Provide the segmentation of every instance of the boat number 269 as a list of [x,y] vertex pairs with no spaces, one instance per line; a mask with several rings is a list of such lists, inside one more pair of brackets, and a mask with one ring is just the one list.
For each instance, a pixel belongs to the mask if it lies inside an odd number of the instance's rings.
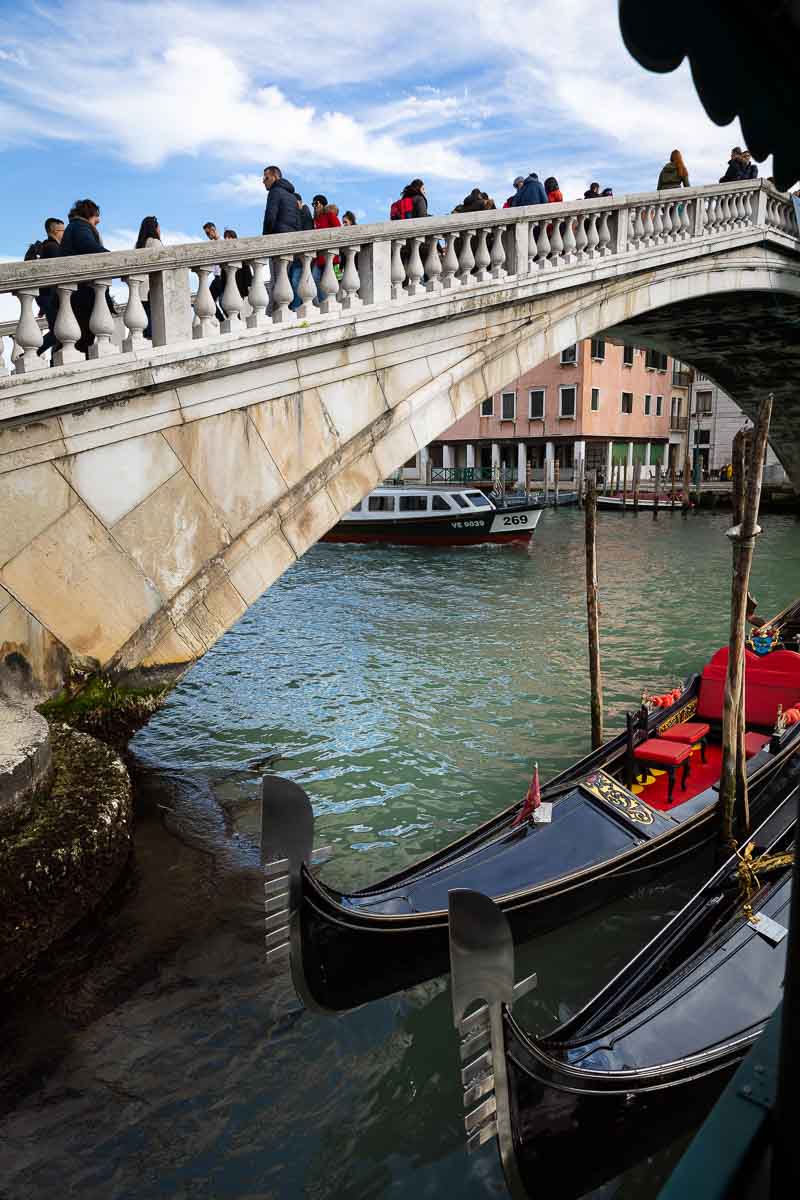
[[527,515],[508,515],[503,517],[503,525],[508,526],[527,525]]

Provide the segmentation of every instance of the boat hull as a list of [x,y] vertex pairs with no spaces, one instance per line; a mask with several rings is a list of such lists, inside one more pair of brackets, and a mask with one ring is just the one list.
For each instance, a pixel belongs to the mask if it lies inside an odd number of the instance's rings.
[[527,505],[503,511],[473,511],[460,515],[438,517],[381,519],[349,519],[338,522],[321,540],[332,542],[367,543],[387,543],[409,546],[467,546],[485,543],[529,542],[541,516],[541,510],[538,506]]

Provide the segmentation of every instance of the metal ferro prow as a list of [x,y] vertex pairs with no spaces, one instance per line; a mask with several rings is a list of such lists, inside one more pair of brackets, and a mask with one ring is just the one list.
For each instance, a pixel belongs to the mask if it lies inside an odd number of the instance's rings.
[[505,916],[492,900],[480,893],[464,889],[456,889],[449,892],[449,925],[451,976],[454,1022],[460,1038],[461,1070],[465,1108],[470,1109],[464,1119],[468,1151],[474,1151],[493,1137],[497,1138],[499,1153],[509,1190],[514,1200],[526,1200],[527,1194],[520,1176],[514,1151],[503,1030],[503,1005],[511,1007],[514,1001],[536,986],[536,974],[514,985],[514,947],[509,925]]
[[325,861],[330,855],[330,846],[313,850],[314,819],[311,801],[302,787],[290,780],[278,776],[266,775],[262,781],[261,861],[264,873],[266,959],[269,964],[285,961],[291,955],[292,935],[292,922],[296,920],[302,897],[301,868]]

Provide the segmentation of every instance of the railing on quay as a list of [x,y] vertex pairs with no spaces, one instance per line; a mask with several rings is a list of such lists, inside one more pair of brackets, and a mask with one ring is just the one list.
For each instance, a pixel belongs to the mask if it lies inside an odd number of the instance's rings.
[[[83,366],[112,355],[137,361],[163,346],[227,339],[274,326],[302,330],[326,320],[371,309],[390,309],[433,297],[458,294],[500,281],[550,277],[553,273],[614,257],[646,255],[656,248],[675,248],[759,229],[797,238],[798,232],[791,200],[763,181],[750,182],[552,205],[543,205],[310,232],[89,255],[0,265],[0,293],[13,293],[21,307],[14,329],[13,374],[17,376]],[[52,363],[38,353],[44,336],[34,307],[41,288],[49,288],[55,311]],[[106,300],[108,286],[119,278],[129,287],[121,345]],[[216,267],[222,271],[221,318],[210,286]],[[240,294],[236,273],[246,264],[253,274],[245,296]],[[198,277],[195,295],[190,288],[189,272]],[[292,269],[299,307],[293,308]],[[320,262],[319,279],[311,272],[314,261]],[[76,344],[92,340],[85,355]],[[150,321],[142,299],[148,293]],[[76,316],[85,313],[83,330]],[[143,336],[150,324],[153,338]]]
[[677,432],[685,432],[688,428],[688,416],[673,416],[670,417],[670,431]]

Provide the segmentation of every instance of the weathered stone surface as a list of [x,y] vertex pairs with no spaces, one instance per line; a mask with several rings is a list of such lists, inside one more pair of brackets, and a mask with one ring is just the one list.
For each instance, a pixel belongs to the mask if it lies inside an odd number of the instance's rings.
[[40,692],[45,695],[62,684],[69,667],[70,655],[66,647],[39,621],[4,590],[0,588],[0,690],[31,696]]
[[40,953],[68,931],[100,902],[129,858],[132,808],[130,780],[122,762],[112,750],[86,735],[58,725],[51,730],[54,776],[52,787],[11,835],[0,840],[0,980],[16,982],[33,968]]
[[16,596],[30,597],[38,620],[73,653],[93,658],[103,664],[136,629],[158,610],[162,602],[159,595],[92,513],[83,504],[75,504],[64,515],[36,537],[2,569],[2,579]]
[[275,501],[286,489],[286,485],[247,411],[240,410],[197,421],[169,432],[165,436],[203,494],[220,516],[232,536],[238,535]]
[[37,799],[46,791],[52,779],[52,759],[49,728],[46,720],[29,705],[5,697],[0,692],[0,838],[8,836],[20,821],[28,816]]
[[275,464],[290,487],[298,483],[339,447],[339,436],[322,404],[318,392],[313,389],[255,405],[250,411],[251,417]]
[[138,565],[146,578],[152,582],[162,598],[169,599],[230,542],[230,536],[197,486],[184,469],[180,469],[114,526],[113,535]]
[[181,464],[161,433],[152,433],[70,455],[58,461],[57,468],[72,487],[107,528],[112,526],[181,469]]
[[0,475],[0,568],[9,561],[45,529],[53,524],[76,500],[67,483],[55,468],[47,463],[30,467]]

